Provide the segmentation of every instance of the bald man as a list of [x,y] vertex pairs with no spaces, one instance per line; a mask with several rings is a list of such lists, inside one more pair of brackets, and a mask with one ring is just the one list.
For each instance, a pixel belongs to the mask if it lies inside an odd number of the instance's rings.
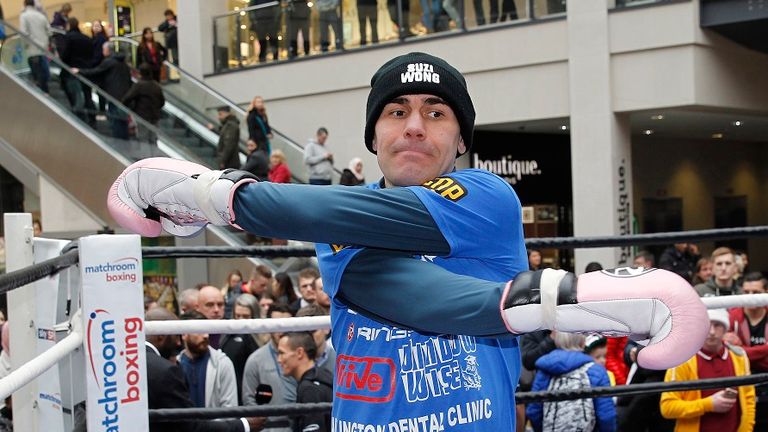
[[[220,289],[216,287],[208,285],[199,289],[197,311],[203,314],[208,320],[219,320],[224,318],[225,301]],[[220,334],[209,334],[209,344],[212,348],[219,349],[221,336]]]

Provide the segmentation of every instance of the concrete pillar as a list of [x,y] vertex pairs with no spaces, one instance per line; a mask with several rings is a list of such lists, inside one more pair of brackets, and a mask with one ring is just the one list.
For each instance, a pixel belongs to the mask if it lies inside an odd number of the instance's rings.
[[[179,55],[181,68],[202,80],[204,74],[209,74],[213,72],[213,48],[214,44],[213,33],[213,16],[228,12],[227,2],[204,0],[185,0],[177,2],[178,34]],[[219,31],[219,35],[227,33]]]
[[[628,115],[614,115],[611,104],[611,74],[607,0],[579,0],[568,2],[569,69],[571,144],[574,226],[574,236],[618,235],[631,233],[632,196],[631,173],[631,136]],[[607,268],[630,264],[632,260],[630,248],[602,248],[598,249],[577,249],[575,255],[576,272],[581,273],[588,262],[597,261]]]

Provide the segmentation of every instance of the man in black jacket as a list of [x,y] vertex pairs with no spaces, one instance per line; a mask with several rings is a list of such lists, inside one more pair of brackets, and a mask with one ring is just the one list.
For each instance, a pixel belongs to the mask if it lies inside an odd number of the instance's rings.
[[[82,33],[79,28],[79,21],[74,17],[69,17],[67,21],[67,32],[64,37],[63,50],[61,57],[64,63],[73,68],[87,68],[92,64],[93,48],[91,39]],[[95,125],[95,106],[92,99],[90,87],[72,76],[66,71],[62,71],[61,75],[62,83],[75,114],[84,121],[88,122],[91,126]]]
[[[278,360],[284,375],[294,377],[298,382],[296,403],[308,403],[333,402],[333,375],[327,369],[315,367],[315,359],[317,352],[317,347],[311,332],[294,332],[283,335],[280,339],[278,345]],[[309,413],[297,417],[293,426],[295,432],[309,431],[318,432],[327,432],[331,431],[330,413]]]
[[[159,84],[152,77],[152,70],[150,65],[143,63],[139,66],[140,80],[134,84],[122,99],[122,103],[127,107],[133,111],[140,117],[152,125],[157,125],[161,115],[161,110],[165,102],[163,91]],[[138,140],[152,144],[156,143],[156,134],[151,130],[143,125],[137,125],[137,136]]]
[[[193,408],[194,404],[190,398],[188,388],[183,373],[179,367],[167,359],[175,356],[181,346],[179,335],[153,335],[146,337],[148,402],[149,409],[170,408]],[[150,422],[150,432],[248,432],[261,430],[264,424],[264,418],[242,418],[223,421],[203,420],[194,420],[175,422]],[[147,311],[145,321],[173,320],[179,319],[165,308],[156,307]]]
[[[114,42],[108,42],[103,45],[104,60],[97,67],[86,69],[72,68],[73,73],[78,73],[88,78],[97,78],[102,84],[103,90],[118,101],[122,99],[129,90],[132,84],[129,66],[125,63],[125,55],[121,53],[116,53]],[[129,139],[128,128],[128,117],[126,112],[110,101],[107,108],[107,112],[112,130],[113,137],[126,140]]]

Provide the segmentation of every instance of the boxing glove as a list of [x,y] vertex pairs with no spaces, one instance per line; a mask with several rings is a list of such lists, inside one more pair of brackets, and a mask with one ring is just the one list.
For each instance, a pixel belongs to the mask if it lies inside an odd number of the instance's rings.
[[149,158],[137,162],[126,168],[109,189],[107,203],[108,209],[113,218],[124,228],[147,237],[158,237],[164,230],[171,234],[181,236],[190,236],[199,232],[209,223],[216,225],[234,225],[235,216],[232,207],[234,192],[241,185],[257,181],[255,176],[246,171],[232,170],[211,170],[201,165],[186,161],[167,158]]
[[623,268],[585,273],[577,278],[573,273],[551,269],[522,273],[507,285],[501,298],[501,311],[504,322],[510,332],[520,334],[545,329],[567,332],[586,333],[596,332],[609,336],[628,336],[634,340],[647,342],[648,346],[638,354],[639,365],[651,369],[665,369],[679,365],[689,359],[701,348],[709,329],[709,321],[706,308],[690,284],[674,273],[658,269]]

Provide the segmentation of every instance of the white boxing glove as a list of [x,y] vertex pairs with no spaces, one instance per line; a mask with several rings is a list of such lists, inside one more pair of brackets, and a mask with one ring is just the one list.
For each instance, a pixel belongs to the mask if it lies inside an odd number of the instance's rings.
[[235,216],[233,212],[232,205],[235,190],[243,184],[257,181],[253,175],[245,171],[231,170],[211,170],[201,165],[186,161],[164,158],[149,158],[137,162],[126,168],[113,184],[109,191],[107,203],[110,213],[121,226],[131,231],[147,237],[158,237],[164,229],[168,233],[180,236],[190,236],[199,232],[206,224],[223,225],[234,224]]
[[651,369],[668,369],[687,361],[700,349],[709,331],[709,321],[706,308],[690,284],[674,273],[658,269],[625,268],[586,273],[578,277],[562,270],[549,269],[519,274],[514,281],[508,283],[501,301],[502,317],[509,331],[518,334],[547,329],[567,332],[586,333],[596,332],[609,336],[626,336],[639,341],[647,340],[649,346],[639,352],[638,361],[641,366]]

